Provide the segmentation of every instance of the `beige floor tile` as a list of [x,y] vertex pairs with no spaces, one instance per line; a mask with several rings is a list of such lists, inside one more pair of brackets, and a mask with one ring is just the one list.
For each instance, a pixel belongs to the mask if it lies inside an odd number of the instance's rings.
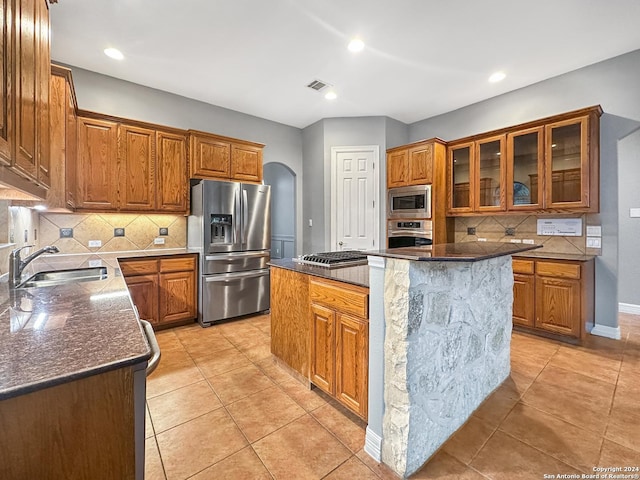
[[610,440],[631,449],[638,451],[639,461],[640,463],[640,405],[638,405],[638,394],[634,401],[630,398],[623,401],[619,400],[615,402],[611,411],[605,437]]
[[396,480],[400,478],[397,474],[390,469],[386,464],[379,463],[363,450],[361,450],[356,453],[356,457],[359,459],[375,473],[378,478],[385,480]]
[[592,378],[614,384],[616,383],[621,364],[622,356],[616,359],[601,355],[596,351],[587,351],[576,348],[562,346],[549,362],[549,365],[577,372]]
[[164,330],[166,331],[156,332],[155,335],[162,354],[166,354],[167,350],[184,350],[183,346],[176,334],[173,330]]
[[490,426],[495,428],[508,414],[518,401],[519,395],[515,393],[513,389],[508,386],[503,385],[497,388],[473,413],[473,416],[482,420]]
[[288,378],[279,384],[282,389],[294,400],[307,411],[310,412],[326,404],[330,397],[325,394],[319,389],[314,387],[311,390],[297,380],[287,374]]
[[256,362],[270,357],[271,355],[270,343],[270,339],[267,338],[259,343],[245,348],[240,347],[240,349],[252,362]]
[[161,433],[156,436],[168,480],[184,479],[201,471],[247,446],[246,440],[240,431],[224,409],[218,409],[214,411]]
[[224,479],[235,480],[272,480],[271,476],[261,461],[250,446],[249,446],[204,470],[189,479],[192,480],[220,480]]
[[512,370],[508,378],[502,384],[505,388],[514,392],[514,394],[518,396],[518,398],[522,397],[526,391],[531,385],[534,382],[535,378]]
[[278,387],[273,387],[247,397],[227,406],[227,409],[249,441],[252,443],[298,418],[306,412]]
[[364,447],[365,438],[366,422],[349,412],[343,407],[331,402],[324,405],[316,409],[311,412],[312,416],[354,453],[360,450]]
[[546,474],[574,474],[580,476],[580,471],[550,456],[545,454],[498,430],[489,440],[470,465],[474,469],[493,480],[540,480]]
[[344,462],[351,456],[350,451],[314,419],[309,415],[305,415],[252,445],[254,449],[262,461],[275,478],[286,480],[295,478],[296,480],[317,479],[322,478]]
[[618,444],[605,438],[602,448],[600,459],[597,465],[600,466],[621,466],[625,465],[630,466],[640,466],[638,464],[640,457],[640,453],[636,450],[631,449]]
[[151,418],[149,413],[148,406],[147,404],[145,407],[145,438],[148,438],[154,436],[155,434]]
[[218,375],[209,378],[209,382],[225,406],[231,403],[255,393],[273,386],[273,382],[258,368],[255,365],[252,364]]
[[161,459],[155,437],[145,439],[145,461],[144,476],[145,480],[164,480],[166,479]]
[[378,480],[379,477],[372,472],[366,465],[355,456],[353,456],[348,460],[337,468],[324,478],[326,480]]
[[198,382],[149,399],[148,404],[150,413],[156,433],[162,432],[182,423],[186,422],[211,411],[221,407],[220,401],[212,390],[207,381],[203,381]]
[[472,416],[442,447],[443,451],[460,461],[467,466],[484,445],[495,430],[495,425],[491,425],[476,417]]
[[409,477],[412,480],[429,480],[433,479],[442,480],[485,480],[485,477],[447,453],[443,451],[439,451],[417,472]]
[[216,358],[221,351],[235,348],[223,335],[211,335],[200,339],[191,337],[182,338],[181,341],[185,349],[194,361],[204,361]]
[[520,403],[512,411],[499,428],[513,437],[586,473],[592,473],[593,466],[597,465],[603,438],[588,431],[570,424],[558,418],[531,407]]
[[256,328],[250,326],[251,330],[248,329],[245,331],[230,334],[228,333],[223,336],[241,351],[245,351],[257,345],[263,344],[266,340],[270,342],[270,338],[265,334]]
[[178,366],[167,369],[161,369],[160,365],[153,374],[147,378],[147,390],[146,395],[148,399],[200,381],[204,379],[198,368],[193,364],[186,366]]
[[247,366],[251,364],[251,361],[243,354],[235,348],[220,351],[214,356],[209,358],[196,360],[196,364],[204,376],[208,378],[239,368]]
[[270,379],[276,383],[280,383],[289,381],[293,379],[286,369],[278,365],[273,356],[254,362]]

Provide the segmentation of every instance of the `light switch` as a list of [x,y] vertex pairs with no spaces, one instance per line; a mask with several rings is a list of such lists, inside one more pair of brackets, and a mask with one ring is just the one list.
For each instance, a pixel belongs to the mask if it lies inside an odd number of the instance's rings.
[[586,232],[587,236],[597,237],[601,237],[602,235],[601,226],[587,226],[586,228]]
[[640,208],[630,208],[630,217],[634,218],[639,217],[640,217]]
[[601,247],[601,237],[587,237],[586,246],[588,248],[595,248],[600,249]]
[[157,245],[161,245],[165,244],[165,239],[162,237],[156,237],[154,240],[154,244]]
[[101,247],[102,245],[102,244],[101,240],[89,240],[88,243],[88,247],[92,248]]

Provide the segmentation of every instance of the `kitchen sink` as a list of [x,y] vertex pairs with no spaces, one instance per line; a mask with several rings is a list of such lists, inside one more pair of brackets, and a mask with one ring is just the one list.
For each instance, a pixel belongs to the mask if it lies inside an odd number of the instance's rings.
[[17,288],[43,287],[59,285],[75,282],[89,281],[107,279],[107,267],[90,267],[84,268],[39,272],[33,275],[20,284]]

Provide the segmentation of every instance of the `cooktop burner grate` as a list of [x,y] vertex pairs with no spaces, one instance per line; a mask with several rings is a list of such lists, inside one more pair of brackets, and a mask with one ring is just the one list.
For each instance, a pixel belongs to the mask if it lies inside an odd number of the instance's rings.
[[354,250],[347,250],[345,251],[329,252],[310,254],[304,255],[294,260],[300,263],[308,264],[333,268],[344,266],[365,264],[367,261],[367,255],[365,252]]

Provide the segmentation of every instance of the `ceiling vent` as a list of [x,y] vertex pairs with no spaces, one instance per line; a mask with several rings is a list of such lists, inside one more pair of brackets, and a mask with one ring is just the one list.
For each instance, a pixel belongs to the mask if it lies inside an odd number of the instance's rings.
[[331,86],[331,85],[325,82],[318,80],[313,80],[312,82],[307,85],[307,87],[312,89],[316,91],[321,91],[326,88]]

